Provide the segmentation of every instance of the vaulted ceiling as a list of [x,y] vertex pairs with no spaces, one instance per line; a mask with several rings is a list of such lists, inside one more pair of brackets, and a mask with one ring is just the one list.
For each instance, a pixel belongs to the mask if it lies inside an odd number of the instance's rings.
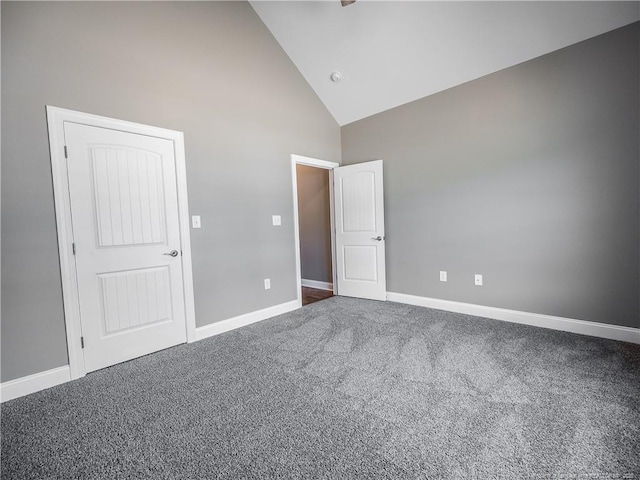
[[[344,8],[339,0],[323,1],[254,1],[250,2],[262,20],[340,125],[346,124],[517,64],[631,23],[640,20],[640,2],[508,1],[485,2],[481,1],[382,1],[360,0]],[[330,77],[333,72],[340,72],[341,80],[335,83]]]

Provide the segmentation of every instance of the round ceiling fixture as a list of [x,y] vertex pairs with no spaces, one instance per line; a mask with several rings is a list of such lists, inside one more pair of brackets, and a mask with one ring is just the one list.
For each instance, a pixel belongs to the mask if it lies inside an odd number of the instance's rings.
[[330,78],[334,83],[336,83],[340,82],[342,78],[342,74],[338,71],[335,71],[331,73]]

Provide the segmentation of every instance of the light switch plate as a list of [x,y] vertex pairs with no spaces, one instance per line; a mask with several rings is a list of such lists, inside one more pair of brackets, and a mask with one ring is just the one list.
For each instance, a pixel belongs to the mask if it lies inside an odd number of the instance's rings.
[[447,282],[447,272],[445,271],[440,271],[440,281],[443,282]]
[[268,278],[266,279],[264,279],[264,286],[265,290],[267,290],[271,288],[271,286],[270,279]]
[[272,218],[272,222],[274,226],[281,226],[281,216],[279,215],[273,215]]
[[199,215],[193,215],[192,218],[192,228],[201,228],[201,219]]

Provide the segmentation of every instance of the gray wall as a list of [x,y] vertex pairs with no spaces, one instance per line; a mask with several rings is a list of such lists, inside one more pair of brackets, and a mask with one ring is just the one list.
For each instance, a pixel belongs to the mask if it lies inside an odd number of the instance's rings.
[[302,165],[297,165],[297,180],[301,266],[302,279],[321,281],[332,283],[331,233],[329,200],[329,170]]
[[[2,382],[67,364],[65,334],[45,111],[45,104],[183,131],[185,136],[190,212],[202,216],[202,229],[191,232],[197,326],[296,299],[296,290],[290,153],[295,153],[340,161],[339,127],[248,4],[244,2],[98,2],[2,2],[2,376]],[[282,227],[271,227],[271,214],[282,214]],[[272,289],[265,292],[262,279],[271,278]]]
[[[380,158],[384,159],[388,290],[402,293],[640,328],[639,233],[640,158],[639,143],[640,33],[637,23],[500,72],[342,127],[343,164],[347,164]],[[473,274],[484,274],[485,287],[474,287]],[[439,283],[438,270],[449,271],[449,283]]]

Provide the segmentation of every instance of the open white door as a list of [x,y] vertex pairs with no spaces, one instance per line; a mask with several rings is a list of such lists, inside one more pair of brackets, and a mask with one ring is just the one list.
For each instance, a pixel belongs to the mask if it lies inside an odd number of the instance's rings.
[[385,249],[384,211],[383,200],[383,160],[369,162],[334,168],[335,219],[336,225],[336,275],[338,295],[380,300],[386,300]]

